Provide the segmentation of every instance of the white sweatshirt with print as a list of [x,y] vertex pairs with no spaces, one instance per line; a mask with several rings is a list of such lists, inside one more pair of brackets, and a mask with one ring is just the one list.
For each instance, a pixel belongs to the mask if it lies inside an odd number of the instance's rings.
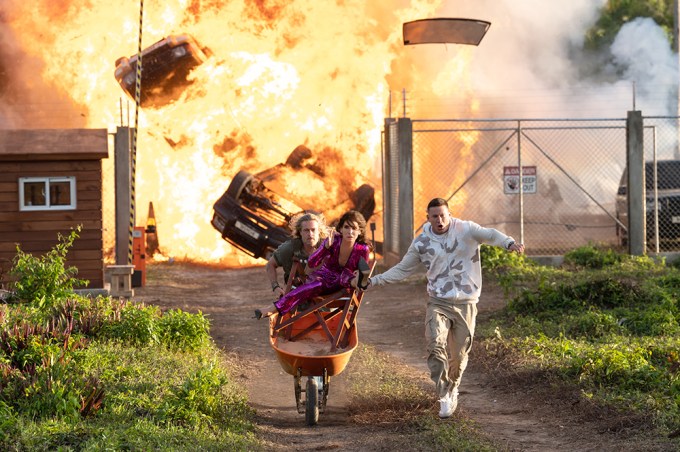
[[422,233],[414,239],[405,255],[399,263],[385,272],[370,278],[371,285],[383,285],[403,280],[417,269],[420,263],[424,264],[427,270],[427,291],[429,296],[444,301],[455,304],[477,303],[482,287],[482,274],[479,247],[484,244],[502,247],[507,249],[515,240],[493,228],[485,228],[471,221],[465,221],[451,217],[450,229],[444,234],[435,234],[430,224],[425,224]]

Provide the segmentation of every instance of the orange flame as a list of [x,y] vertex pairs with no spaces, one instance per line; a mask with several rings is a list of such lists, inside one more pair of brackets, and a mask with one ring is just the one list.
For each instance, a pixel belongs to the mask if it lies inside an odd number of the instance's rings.
[[[324,184],[301,175],[285,189],[305,194],[313,205],[332,207],[342,203],[341,190],[367,181],[379,190],[381,132],[390,86],[397,90],[417,77],[411,73],[399,75],[397,60],[404,57],[400,25],[406,20],[432,16],[440,2],[428,0],[405,2],[408,6],[395,7],[394,2],[253,0],[222,2],[195,0],[170,0],[145,3],[143,15],[143,48],[170,34],[190,33],[214,55],[190,74],[193,82],[177,100],[163,107],[140,109],[137,160],[136,206],[154,203],[160,249],[165,256],[231,264],[251,263],[250,259],[230,247],[211,226],[212,206],[241,167],[254,173],[281,163],[301,143],[313,150],[319,164],[325,164]],[[26,123],[23,127],[105,127],[114,132],[115,126],[129,124],[134,105],[128,101],[112,75],[116,59],[137,53],[139,2],[131,0],[112,2],[104,0],[4,0],[0,18],[13,33],[6,43],[23,60],[11,71],[26,100],[32,90],[43,92],[46,99],[68,99],[69,109],[38,122]],[[112,197],[112,162],[105,162],[105,191]],[[464,66],[446,69],[449,78],[462,78]],[[110,210],[113,201],[105,198],[105,223],[108,203]],[[137,223],[145,214],[141,208]]]

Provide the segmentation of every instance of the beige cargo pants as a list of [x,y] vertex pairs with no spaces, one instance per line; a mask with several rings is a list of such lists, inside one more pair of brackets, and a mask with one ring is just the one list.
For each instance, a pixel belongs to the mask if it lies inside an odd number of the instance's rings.
[[443,397],[459,386],[462,376],[467,364],[468,356],[473,340],[477,310],[477,303],[455,305],[430,297],[427,305],[425,336],[426,334],[428,357],[427,362],[431,374],[431,378],[435,384],[438,397]]

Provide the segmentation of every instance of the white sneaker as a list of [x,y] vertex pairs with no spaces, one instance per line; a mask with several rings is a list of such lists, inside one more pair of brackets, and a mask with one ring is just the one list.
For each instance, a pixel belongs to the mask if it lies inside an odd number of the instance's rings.
[[439,400],[440,404],[440,408],[439,415],[440,418],[447,418],[451,416],[454,412],[457,406],[458,391],[455,388],[452,393],[448,394]]

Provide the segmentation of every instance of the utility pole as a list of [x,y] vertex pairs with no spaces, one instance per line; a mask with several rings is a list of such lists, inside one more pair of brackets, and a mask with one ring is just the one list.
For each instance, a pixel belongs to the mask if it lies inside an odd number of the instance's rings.
[[[680,117],[680,58],[679,47],[680,33],[679,29],[680,13],[680,4],[679,0],[674,0],[673,13],[674,17],[673,26],[672,47],[675,54],[677,63],[678,71],[678,75],[675,79],[679,81],[678,92],[676,102],[676,116]],[[680,149],[676,149],[676,156],[680,158]]]

